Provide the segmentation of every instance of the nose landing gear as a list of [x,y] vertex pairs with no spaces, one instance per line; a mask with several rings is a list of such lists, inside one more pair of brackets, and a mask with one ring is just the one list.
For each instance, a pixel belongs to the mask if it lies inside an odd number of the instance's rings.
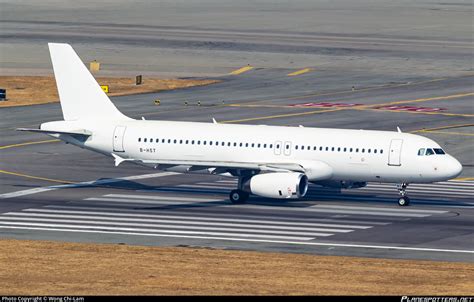
[[398,192],[399,190],[400,197],[398,200],[399,207],[400,206],[407,206],[410,204],[410,200],[408,196],[406,194],[406,189],[408,185],[408,183],[400,183],[402,184],[398,184],[397,186]]

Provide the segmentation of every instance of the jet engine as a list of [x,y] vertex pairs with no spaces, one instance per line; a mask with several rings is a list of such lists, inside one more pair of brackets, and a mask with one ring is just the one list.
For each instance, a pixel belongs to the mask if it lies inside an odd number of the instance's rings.
[[259,174],[252,176],[249,180],[245,181],[243,187],[244,191],[260,196],[264,197],[282,199],[294,199],[304,197],[308,188],[308,179],[306,175],[302,173],[286,172],[275,172],[271,173]]

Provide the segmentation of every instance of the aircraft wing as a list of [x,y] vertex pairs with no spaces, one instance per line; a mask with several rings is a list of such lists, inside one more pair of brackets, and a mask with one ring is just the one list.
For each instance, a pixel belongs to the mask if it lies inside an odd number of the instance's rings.
[[145,160],[125,159],[116,154],[111,153],[115,160],[115,165],[117,166],[123,162],[126,161],[134,162],[139,164],[152,165],[156,167],[165,169],[167,168],[180,166],[185,167],[187,172],[207,169],[211,169],[213,174],[219,174],[227,172],[231,170],[247,170],[271,172],[296,172],[305,173],[310,180],[320,180],[329,179],[332,175],[332,168],[325,163],[320,161],[310,160],[312,161],[290,162],[269,163],[267,162],[246,162],[214,161],[184,160]]

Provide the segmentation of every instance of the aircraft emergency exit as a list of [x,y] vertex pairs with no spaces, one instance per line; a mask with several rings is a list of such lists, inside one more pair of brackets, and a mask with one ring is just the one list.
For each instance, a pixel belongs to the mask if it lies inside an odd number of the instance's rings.
[[455,158],[449,155],[433,140],[417,135],[393,131],[378,131],[251,125],[238,125],[211,123],[135,120],[123,115],[113,104],[97,83],[70,45],[66,44],[48,43],[64,120],[42,123],[38,129],[17,129],[24,131],[40,132],[60,139],[71,144],[112,157],[116,166],[126,161],[158,169],[183,173],[202,173],[238,177],[238,187],[230,192],[230,200],[234,203],[244,203],[250,194],[280,199],[305,197],[309,183],[341,188],[357,188],[366,186],[368,182],[397,183],[400,196],[397,203],[402,207],[410,204],[406,191],[408,183],[428,183],[453,179],[461,173],[463,167]]

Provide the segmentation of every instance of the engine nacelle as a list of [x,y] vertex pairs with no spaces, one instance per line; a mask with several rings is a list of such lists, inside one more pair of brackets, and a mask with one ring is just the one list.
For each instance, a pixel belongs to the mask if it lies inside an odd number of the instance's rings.
[[282,172],[257,174],[244,183],[243,189],[248,192],[259,196],[271,198],[284,199],[294,199],[303,197],[306,193],[308,188],[308,179],[306,175],[302,173]]
[[367,182],[363,182],[345,181],[328,180],[326,181],[322,181],[314,182],[315,184],[320,185],[324,187],[349,189],[352,188],[359,188],[367,186]]

